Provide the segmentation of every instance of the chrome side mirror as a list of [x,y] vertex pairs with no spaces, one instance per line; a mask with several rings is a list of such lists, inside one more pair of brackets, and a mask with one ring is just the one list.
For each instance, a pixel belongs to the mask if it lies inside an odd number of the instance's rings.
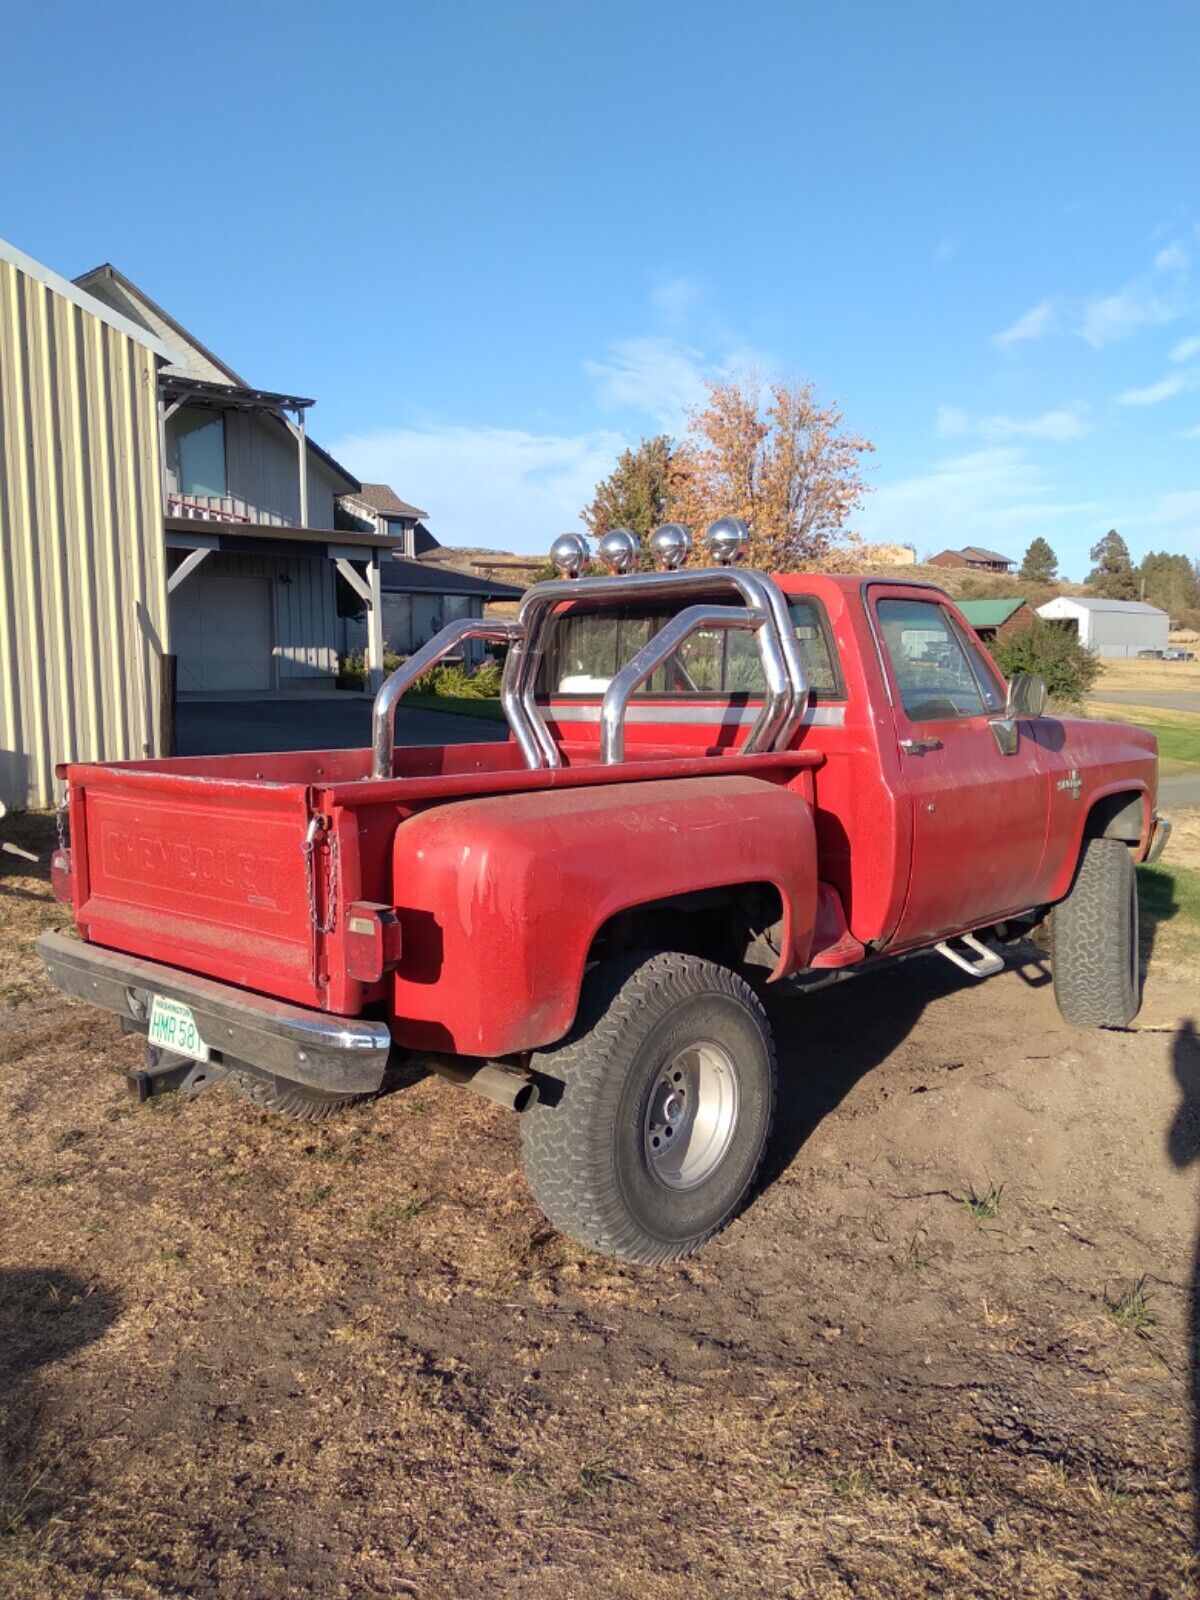
[[1037,675],[1028,673],[1017,673],[1009,684],[1004,716],[1018,720],[1039,718],[1044,712],[1048,697],[1048,688],[1044,679]]
[[1048,688],[1044,679],[1035,674],[1017,673],[1009,684],[1004,712],[990,719],[990,725],[1001,755],[1015,755],[1020,747],[1019,721],[1037,719],[1044,712],[1048,696]]

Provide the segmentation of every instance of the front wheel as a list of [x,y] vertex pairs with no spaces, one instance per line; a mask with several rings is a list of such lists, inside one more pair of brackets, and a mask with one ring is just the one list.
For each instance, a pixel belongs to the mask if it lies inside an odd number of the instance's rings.
[[769,1026],[758,999],[741,977],[713,962],[673,952],[642,953],[597,969],[588,976],[575,1028],[561,1045],[535,1055],[532,1065],[548,1087],[522,1118],[524,1168],[535,1198],[551,1223],[602,1254],[653,1265],[692,1253],[737,1213],[749,1192],[767,1146],[776,1095],[776,1059]]
[[1063,1017],[1071,1023],[1095,1027],[1123,1027],[1133,1020],[1140,1007],[1139,918],[1136,871],[1130,850],[1122,841],[1095,837],[1086,841],[1072,888],[1051,914],[1051,963],[1056,1001]]

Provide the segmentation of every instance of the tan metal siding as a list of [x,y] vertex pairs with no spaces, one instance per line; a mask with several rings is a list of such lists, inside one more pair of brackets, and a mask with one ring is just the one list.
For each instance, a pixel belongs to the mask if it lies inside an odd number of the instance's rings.
[[153,352],[10,263],[0,259],[0,674],[0,797],[10,804],[50,805],[55,799],[54,763],[61,760],[134,758],[157,753],[159,657],[169,647],[156,405],[158,359]]

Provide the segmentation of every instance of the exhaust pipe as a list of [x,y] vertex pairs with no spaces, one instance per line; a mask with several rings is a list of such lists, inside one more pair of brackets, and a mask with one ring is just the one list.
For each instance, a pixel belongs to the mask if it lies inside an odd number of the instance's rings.
[[519,1113],[525,1110],[537,1097],[537,1086],[532,1078],[513,1068],[492,1061],[471,1065],[470,1059],[445,1055],[427,1054],[420,1058],[422,1064],[447,1081],[472,1090],[492,1102]]

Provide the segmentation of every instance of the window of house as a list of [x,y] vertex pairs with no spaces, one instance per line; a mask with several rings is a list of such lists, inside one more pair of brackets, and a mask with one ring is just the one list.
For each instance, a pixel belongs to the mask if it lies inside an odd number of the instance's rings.
[[225,439],[223,417],[219,412],[197,408],[181,410],[174,419],[174,430],[179,493],[186,496],[222,496],[226,494]]
[[982,715],[985,707],[981,690],[947,610],[935,602],[881,598],[877,604],[877,617],[906,716],[914,723]]
[[[677,612],[677,608],[630,607],[627,611],[578,612],[558,618],[551,632],[539,680],[539,692],[563,695],[602,695],[615,675]],[[765,688],[756,644],[752,634],[721,630],[700,631],[690,636],[638,692],[643,695],[739,695],[762,697]],[[796,636],[814,698],[835,699],[844,695],[823,610],[817,601],[805,598],[788,601]]]

